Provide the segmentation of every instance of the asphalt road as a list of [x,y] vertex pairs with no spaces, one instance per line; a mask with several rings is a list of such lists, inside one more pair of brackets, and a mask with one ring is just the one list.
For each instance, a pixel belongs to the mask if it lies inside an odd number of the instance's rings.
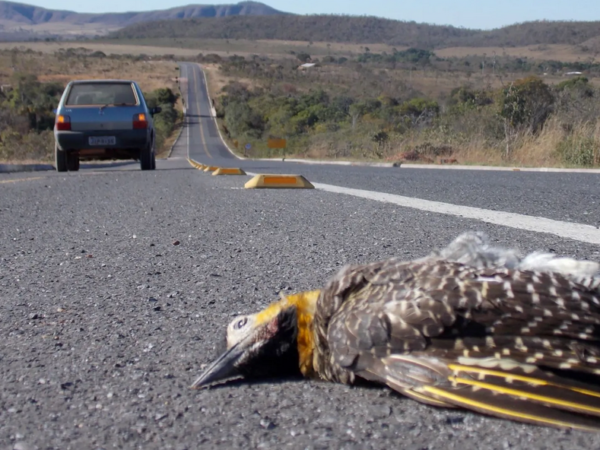
[[[210,133],[211,122],[200,101],[169,160],[159,161],[156,172],[140,172],[137,163],[85,164],[79,173],[0,174],[0,449],[209,449],[213,448],[316,449],[600,449],[600,435],[549,429],[425,406],[381,388],[359,388],[302,380],[230,385],[196,392],[187,388],[223,344],[225,326],[234,315],[254,311],[277,299],[278,293],[316,288],[343,265],[396,256],[411,258],[422,256],[468,229],[483,229],[500,243],[528,250],[546,249],[583,258],[600,259],[600,246],[558,237],[315,190],[242,190],[246,177],[214,177],[189,167],[187,156],[217,160],[260,171],[299,172],[316,181],[423,198],[586,223],[597,221],[600,177],[580,174],[525,174],[509,172],[469,172],[305,165],[286,163],[235,161]],[[202,98],[202,79],[196,79],[191,97]]]

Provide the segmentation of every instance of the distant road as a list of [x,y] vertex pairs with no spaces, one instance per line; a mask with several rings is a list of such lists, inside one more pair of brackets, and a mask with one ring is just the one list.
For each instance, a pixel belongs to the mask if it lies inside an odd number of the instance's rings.
[[182,136],[188,143],[189,157],[215,166],[235,164],[236,159],[226,147],[220,138],[216,123],[212,118],[211,109],[211,101],[208,94],[205,77],[198,64],[186,63],[180,63],[181,78],[187,80],[188,91],[186,101],[187,128]]

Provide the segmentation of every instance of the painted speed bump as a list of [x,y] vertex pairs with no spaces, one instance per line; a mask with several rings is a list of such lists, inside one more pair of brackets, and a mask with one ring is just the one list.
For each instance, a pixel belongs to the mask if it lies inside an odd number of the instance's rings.
[[204,170],[204,169],[206,166],[191,159],[188,159],[189,164],[191,165],[195,168],[199,170]]
[[220,168],[216,166],[205,166],[204,171],[205,172],[212,172]]
[[214,176],[223,175],[246,175],[246,173],[240,168],[217,168],[217,170],[213,171],[212,175]]
[[313,185],[301,175],[264,174],[258,174],[246,183],[244,187],[247,189],[266,188],[291,188],[310,189],[314,189]]

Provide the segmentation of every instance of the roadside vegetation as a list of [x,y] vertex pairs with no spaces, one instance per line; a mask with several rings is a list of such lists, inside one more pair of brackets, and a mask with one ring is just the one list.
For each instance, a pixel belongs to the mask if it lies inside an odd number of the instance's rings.
[[[216,99],[217,111],[224,132],[231,144],[249,156],[273,157],[297,155],[310,157],[418,162],[595,167],[600,166],[600,90],[593,84],[600,68],[596,63],[566,63],[554,61],[527,61],[512,57],[441,59],[429,50],[408,49],[390,54],[374,54],[368,51],[353,60],[324,57],[317,61],[307,54],[296,54],[296,61],[234,56],[224,59],[216,55],[203,55],[199,59],[212,65],[211,78],[225,78],[229,82],[220,88]],[[267,142],[270,137],[288,139],[286,151],[268,149]],[[578,68],[586,74],[566,75]],[[299,65],[308,62],[316,65],[299,69]],[[248,143],[252,150],[244,150]]]
[[182,113],[176,82],[175,63],[164,61],[148,61],[136,56],[107,56],[100,52],[91,52],[84,49],[70,49],[50,55],[31,51],[0,51],[0,162],[35,161],[52,161],[54,148],[53,130],[55,117],[53,112],[67,83],[72,79],[103,78],[121,78],[137,80],[144,91],[146,99],[150,106],[160,106],[163,111],[154,117],[157,135],[157,154],[166,152],[171,137],[181,125]]

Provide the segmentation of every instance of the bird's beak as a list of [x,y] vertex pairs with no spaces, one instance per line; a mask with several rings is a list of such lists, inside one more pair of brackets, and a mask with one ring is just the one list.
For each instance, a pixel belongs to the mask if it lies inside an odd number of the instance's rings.
[[261,362],[264,356],[275,355],[273,349],[281,342],[282,318],[286,316],[282,314],[277,310],[273,316],[262,322],[254,325],[253,329],[239,341],[217,358],[192,385],[191,388],[199,389],[213,383],[236,377],[246,377],[257,371],[265,368]]
[[298,372],[297,327],[296,306],[283,308],[276,304],[259,313],[251,331],[215,360],[190,387],[196,389],[204,387],[215,382],[236,377],[250,378],[289,373],[291,368]]
[[247,349],[247,339],[244,339],[222,354],[219,358],[209,365],[204,372],[190,387],[194,389],[199,389],[207,386],[212,383],[234,377],[241,376],[237,367],[237,363],[241,360],[246,353]]

